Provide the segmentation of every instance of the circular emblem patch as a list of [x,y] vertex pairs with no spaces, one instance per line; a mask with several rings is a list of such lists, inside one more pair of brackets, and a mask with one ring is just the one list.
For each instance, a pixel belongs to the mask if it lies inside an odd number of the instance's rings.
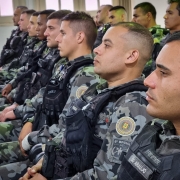
[[135,127],[136,125],[133,119],[129,117],[123,117],[119,119],[116,124],[116,130],[119,135],[126,136],[130,135],[135,131]]
[[89,88],[86,86],[82,86],[78,88],[76,92],[76,97],[79,98],[81,97],[82,94],[83,96],[84,92]]

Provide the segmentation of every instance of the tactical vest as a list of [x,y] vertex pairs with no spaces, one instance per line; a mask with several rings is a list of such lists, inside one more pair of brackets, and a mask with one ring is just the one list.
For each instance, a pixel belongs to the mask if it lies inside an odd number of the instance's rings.
[[28,78],[27,76],[23,78],[25,79],[24,81],[20,81],[17,92],[15,96],[14,101],[18,103],[19,104],[23,104],[25,100],[26,99],[30,99],[35,96],[42,87],[45,87],[52,75],[52,71],[54,67],[54,64],[60,59],[59,52],[57,49],[52,49],[43,59],[39,58],[37,63],[35,66],[35,68],[31,67],[33,71],[29,73],[31,75],[28,80],[24,78]]
[[[76,100],[72,103],[68,112],[66,116],[66,131],[65,135],[66,143],[66,150],[63,149],[61,145],[59,149],[61,153],[65,152],[65,157],[66,157],[64,161],[58,155],[58,149],[56,149],[56,155],[55,159],[60,158],[60,162],[56,161],[55,164],[54,174],[54,178],[61,177],[61,171],[65,172],[67,172],[66,176],[72,175],[72,173],[76,174],[77,172],[81,172],[85,170],[89,169],[93,167],[93,163],[96,156],[101,147],[103,141],[95,132],[95,125],[96,127],[98,117],[103,108],[109,103],[110,98],[117,100],[122,96],[129,92],[138,91],[145,91],[148,89],[143,85],[143,81],[137,80],[131,82],[115,88],[110,89],[99,94],[97,94],[96,87],[97,84],[95,84],[89,88],[86,92],[81,98]],[[92,95],[96,96],[91,99]]]
[[[121,168],[118,174],[118,179],[121,180],[179,180],[180,178],[179,164],[180,160],[180,153],[172,153],[169,155],[161,155],[155,150],[160,146],[161,142],[159,135],[163,130],[161,125],[158,123],[156,121],[154,125],[150,125],[151,122],[145,126],[141,132],[134,141],[130,147],[127,153],[122,162]],[[169,144],[168,146],[172,151],[174,146],[175,147],[180,150],[180,145],[179,140],[177,140],[169,139],[167,143]]]
[[38,106],[36,113],[35,120],[33,124],[33,130],[37,130],[39,129],[45,124],[49,126],[53,124],[58,124],[59,116],[61,113],[68,99],[69,95],[69,91],[67,86],[71,77],[72,77],[73,73],[77,71],[78,68],[92,64],[93,64],[93,60],[91,59],[80,59],[78,62],[78,60],[71,63],[67,63],[67,65],[63,66],[61,66],[61,71],[59,75],[54,78],[52,78],[46,87],[43,97],[43,104]]
[[22,53],[25,45],[27,42],[27,38],[28,34],[27,32],[25,33],[20,34],[22,35],[16,36],[15,36],[11,39],[10,44],[10,48],[8,49],[3,49],[1,53],[0,65],[2,66],[3,65],[11,62],[14,58],[18,58]]
[[11,63],[8,68],[8,71],[13,68],[17,69],[21,67],[26,65],[27,62],[28,64],[28,60],[30,57],[32,61],[33,55],[34,57],[33,49],[35,45],[39,40],[37,38],[33,38],[29,41],[31,42],[28,42],[24,48],[23,52],[19,58],[14,59]]

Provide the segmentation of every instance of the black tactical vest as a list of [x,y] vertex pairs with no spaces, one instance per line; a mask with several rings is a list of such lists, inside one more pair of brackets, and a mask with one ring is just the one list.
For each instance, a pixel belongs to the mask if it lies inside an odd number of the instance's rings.
[[1,53],[0,66],[4,66],[3,65],[11,62],[14,58],[18,58],[22,54],[24,47],[27,42],[27,38],[28,34],[29,33],[26,32],[22,33],[23,34],[17,36],[13,36],[11,40],[10,41],[10,48],[8,49],[3,49]]
[[37,130],[39,129],[45,124],[49,126],[53,124],[58,124],[59,116],[61,113],[68,99],[69,95],[69,91],[67,86],[71,77],[72,77],[73,73],[75,73],[78,68],[88,65],[93,64],[93,60],[91,59],[84,59],[80,58],[80,60],[73,61],[72,63],[68,62],[65,66],[61,66],[62,69],[59,75],[51,79],[47,86],[46,87],[43,97],[43,104],[38,107],[36,113],[35,120],[33,124],[33,130]]
[[[52,75],[52,71],[54,67],[54,64],[60,59],[59,52],[57,49],[52,49],[46,56],[42,58],[38,58],[38,60],[36,64],[26,73],[29,75],[25,76],[24,75],[24,80],[20,81],[19,83],[17,92],[15,96],[14,101],[18,103],[19,104],[23,104],[25,100],[26,99],[30,99],[35,96],[42,87],[45,87]],[[20,77],[23,78],[23,75]]]
[[[102,139],[95,133],[95,128],[97,121],[99,115],[102,110],[109,102],[110,98],[118,100],[119,98],[127,93],[135,91],[145,91],[148,89],[143,84],[143,80],[136,80],[131,82],[115,88],[103,92],[97,95],[96,84],[92,85],[85,93],[81,98],[74,101],[72,103],[69,110],[66,115],[66,129],[65,138],[66,150],[61,144],[59,148],[54,148],[54,145],[50,148],[47,146],[46,152],[51,154],[54,158],[55,159],[59,159],[59,161],[55,161],[55,165],[54,172],[50,173],[47,166],[50,159],[48,159],[45,153],[46,158],[44,164],[43,174],[46,178],[53,174],[53,178],[59,178],[57,177],[64,178],[62,175],[66,177],[83,171],[89,169],[93,167],[93,163],[96,156],[101,147],[102,143]],[[49,171],[47,175],[45,171]],[[53,152],[56,154],[53,156]],[[61,158],[64,157],[64,160]],[[57,152],[60,151],[60,153]]]
[[175,152],[176,153],[170,153],[170,155],[160,155],[156,150],[160,146],[161,142],[159,135],[162,131],[162,126],[158,123],[156,121],[154,125],[150,125],[151,122],[145,126],[141,132],[134,141],[130,147],[127,153],[122,162],[121,168],[118,174],[118,179],[121,180],[179,180],[180,178],[179,164],[180,160],[180,152],[176,152],[176,149],[180,149],[180,141],[179,139],[173,140],[175,139],[170,139],[165,143],[169,144],[168,146],[171,150]]

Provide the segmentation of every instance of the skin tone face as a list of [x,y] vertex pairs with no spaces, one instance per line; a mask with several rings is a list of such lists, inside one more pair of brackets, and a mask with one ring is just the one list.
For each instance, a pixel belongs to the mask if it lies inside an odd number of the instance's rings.
[[18,26],[18,23],[20,19],[21,11],[18,7],[16,10],[15,8],[14,14],[12,19],[14,24],[14,26]]
[[29,17],[30,19],[29,15],[25,14],[27,13],[22,13],[24,14],[21,14],[20,19],[18,23],[21,31],[27,32],[27,27],[29,23]]
[[36,29],[37,25],[37,16],[31,16],[29,22],[29,23],[27,27],[29,36],[33,37],[37,35]]
[[60,56],[62,57],[66,57],[70,60],[74,60],[72,59],[76,58],[76,51],[78,43],[78,33],[75,34],[72,29],[69,25],[70,24],[69,21],[62,21],[60,28],[60,32],[56,39],[56,40],[58,43],[58,48],[60,51]]
[[55,41],[56,38],[59,34],[60,25],[60,21],[57,19],[51,19],[47,21],[47,28],[44,34],[47,38],[47,46],[50,47],[57,47],[58,45],[57,41]]
[[108,8],[105,6],[101,6],[97,12],[96,18],[97,16],[97,21],[100,25],[101,24],[107,23],[105,21],[106,17],[108,17]]
[[147,14],[144,14],[144,13],[140,7],[136,9],[134,9],[133,13],[133,17],[132,22],[135,22],[147,28],[148,28],[149,18],[148,12]]
[[145,79],[144,84],[149,88],[147,92],[147,98],[146,98],[149,103],[147,107],[147,112],[152,116],[157,117],[162,119],[166,119],[172,121],[176,128],[176,129],[180,128],[180,113],[179,109],[180,105],[180,101],[178,99],[180,96],[180,58],[179,60],[180,54],[179,48],[180,44],[180,41],[176,41],[168,43],[164,46],[157,58],[156,63],[156,69]]
[[96,55],[94,59],[94,69],[95,73],[96,73],[108,81],[109,86],[115,86],[117,81],[119,81],[118,84],[123,83],[124,83],[124,80],[127,81],[125,73],[126,65],[125,61],[127,60],[129,56],[129,52],[126,47],[125,42],[128,41],[122,37],[126,34],[127,34],[127,29],[124,28],[119,26],[115,26],[117,27],[113,27],[109,28],[103,37],[102,44],[93,50]]
[[176,9],[178,4],[179,3],[174,3],[170,4],[167,8],[166,13],[164,16],[165,27],[169,29],[171,33],[176,32],[174,31],[179,31],[180,29],[180,18],[178,10]]
[[109,11],[109,22],[111,25],[116,24],[120,22],[123,22],[124,21],[124,17],[123,12],[120,11],[122,10],[112,10],[114,11]]
[[38,14],[37,22],[36,33],[37,31],[37,36],[40,40],[44,40],[46,37],[44,34],[45,30],[46,30],[47,16],[44,14],[40,14],[39,16]]

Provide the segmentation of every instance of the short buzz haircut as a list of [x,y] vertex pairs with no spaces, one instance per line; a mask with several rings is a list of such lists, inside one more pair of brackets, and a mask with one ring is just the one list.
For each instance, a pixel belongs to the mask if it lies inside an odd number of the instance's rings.
[[80,31],[83,31],[85,34],[87,42],[87,45],[92,49],[93,46],[97,35],[97,32],[95,23],[92,17],[88,14],[82,11],[77,11],[75,12],[70,13],[61,19],[63,20],[61,21],[67,21],[71,22],[69,24],[70,28],[72,28],[73,32],[76,33]]
[[134,7],[134,9],[141,8],[144,14],[148,13],[149,11],[151,13],[154,19],[156,19],[156,9],[155,8],[151,3],[147,2],[143,2],[138,4]]
[[109,12],[115,10],[121,10],[122,9],[126,11],[125,7],[121,6],[116,6],[112,7],[109,11]]
[[29,10],[25,10],[20,14],[26,14],[30,16],[34,13],[37,12],[33,9],[27,9]]
[[47,17],[52,13],[56,11],[52,9],[48,9],[46,10],[40,11],[39,15],[45,14]]
[[131,48],[135,48],[139,51],[140,57],[141,58],[139,58],[143,66],[148,62],[151,57],[153,48],[153,39],[151,34],[148,29],[137,23],[131,22],[121,22],[111,26],[111,27],[120,26],[128,30],[127,34],[123,35],[123,37],[125,40],[125,47]]
[[32,16],[38,16],[40,12],[41,11],[37,11],[33,13]]
[[176,9],[178,10],[179,14],[180,17],[180,0],[168,0],[168,4],[177,3],[177,5]]
[[68,14],[72,12],[73,11],[67,10],[59,10],[57,11],[56,11],[50,14],[47,18],[48,20],[53,19],[58,19],[60,22],[62,18]]
[[20,9],[21,11],[22,12],[26,10],[27,10],[29,9],[25,6],[17,6],[16,9]]

